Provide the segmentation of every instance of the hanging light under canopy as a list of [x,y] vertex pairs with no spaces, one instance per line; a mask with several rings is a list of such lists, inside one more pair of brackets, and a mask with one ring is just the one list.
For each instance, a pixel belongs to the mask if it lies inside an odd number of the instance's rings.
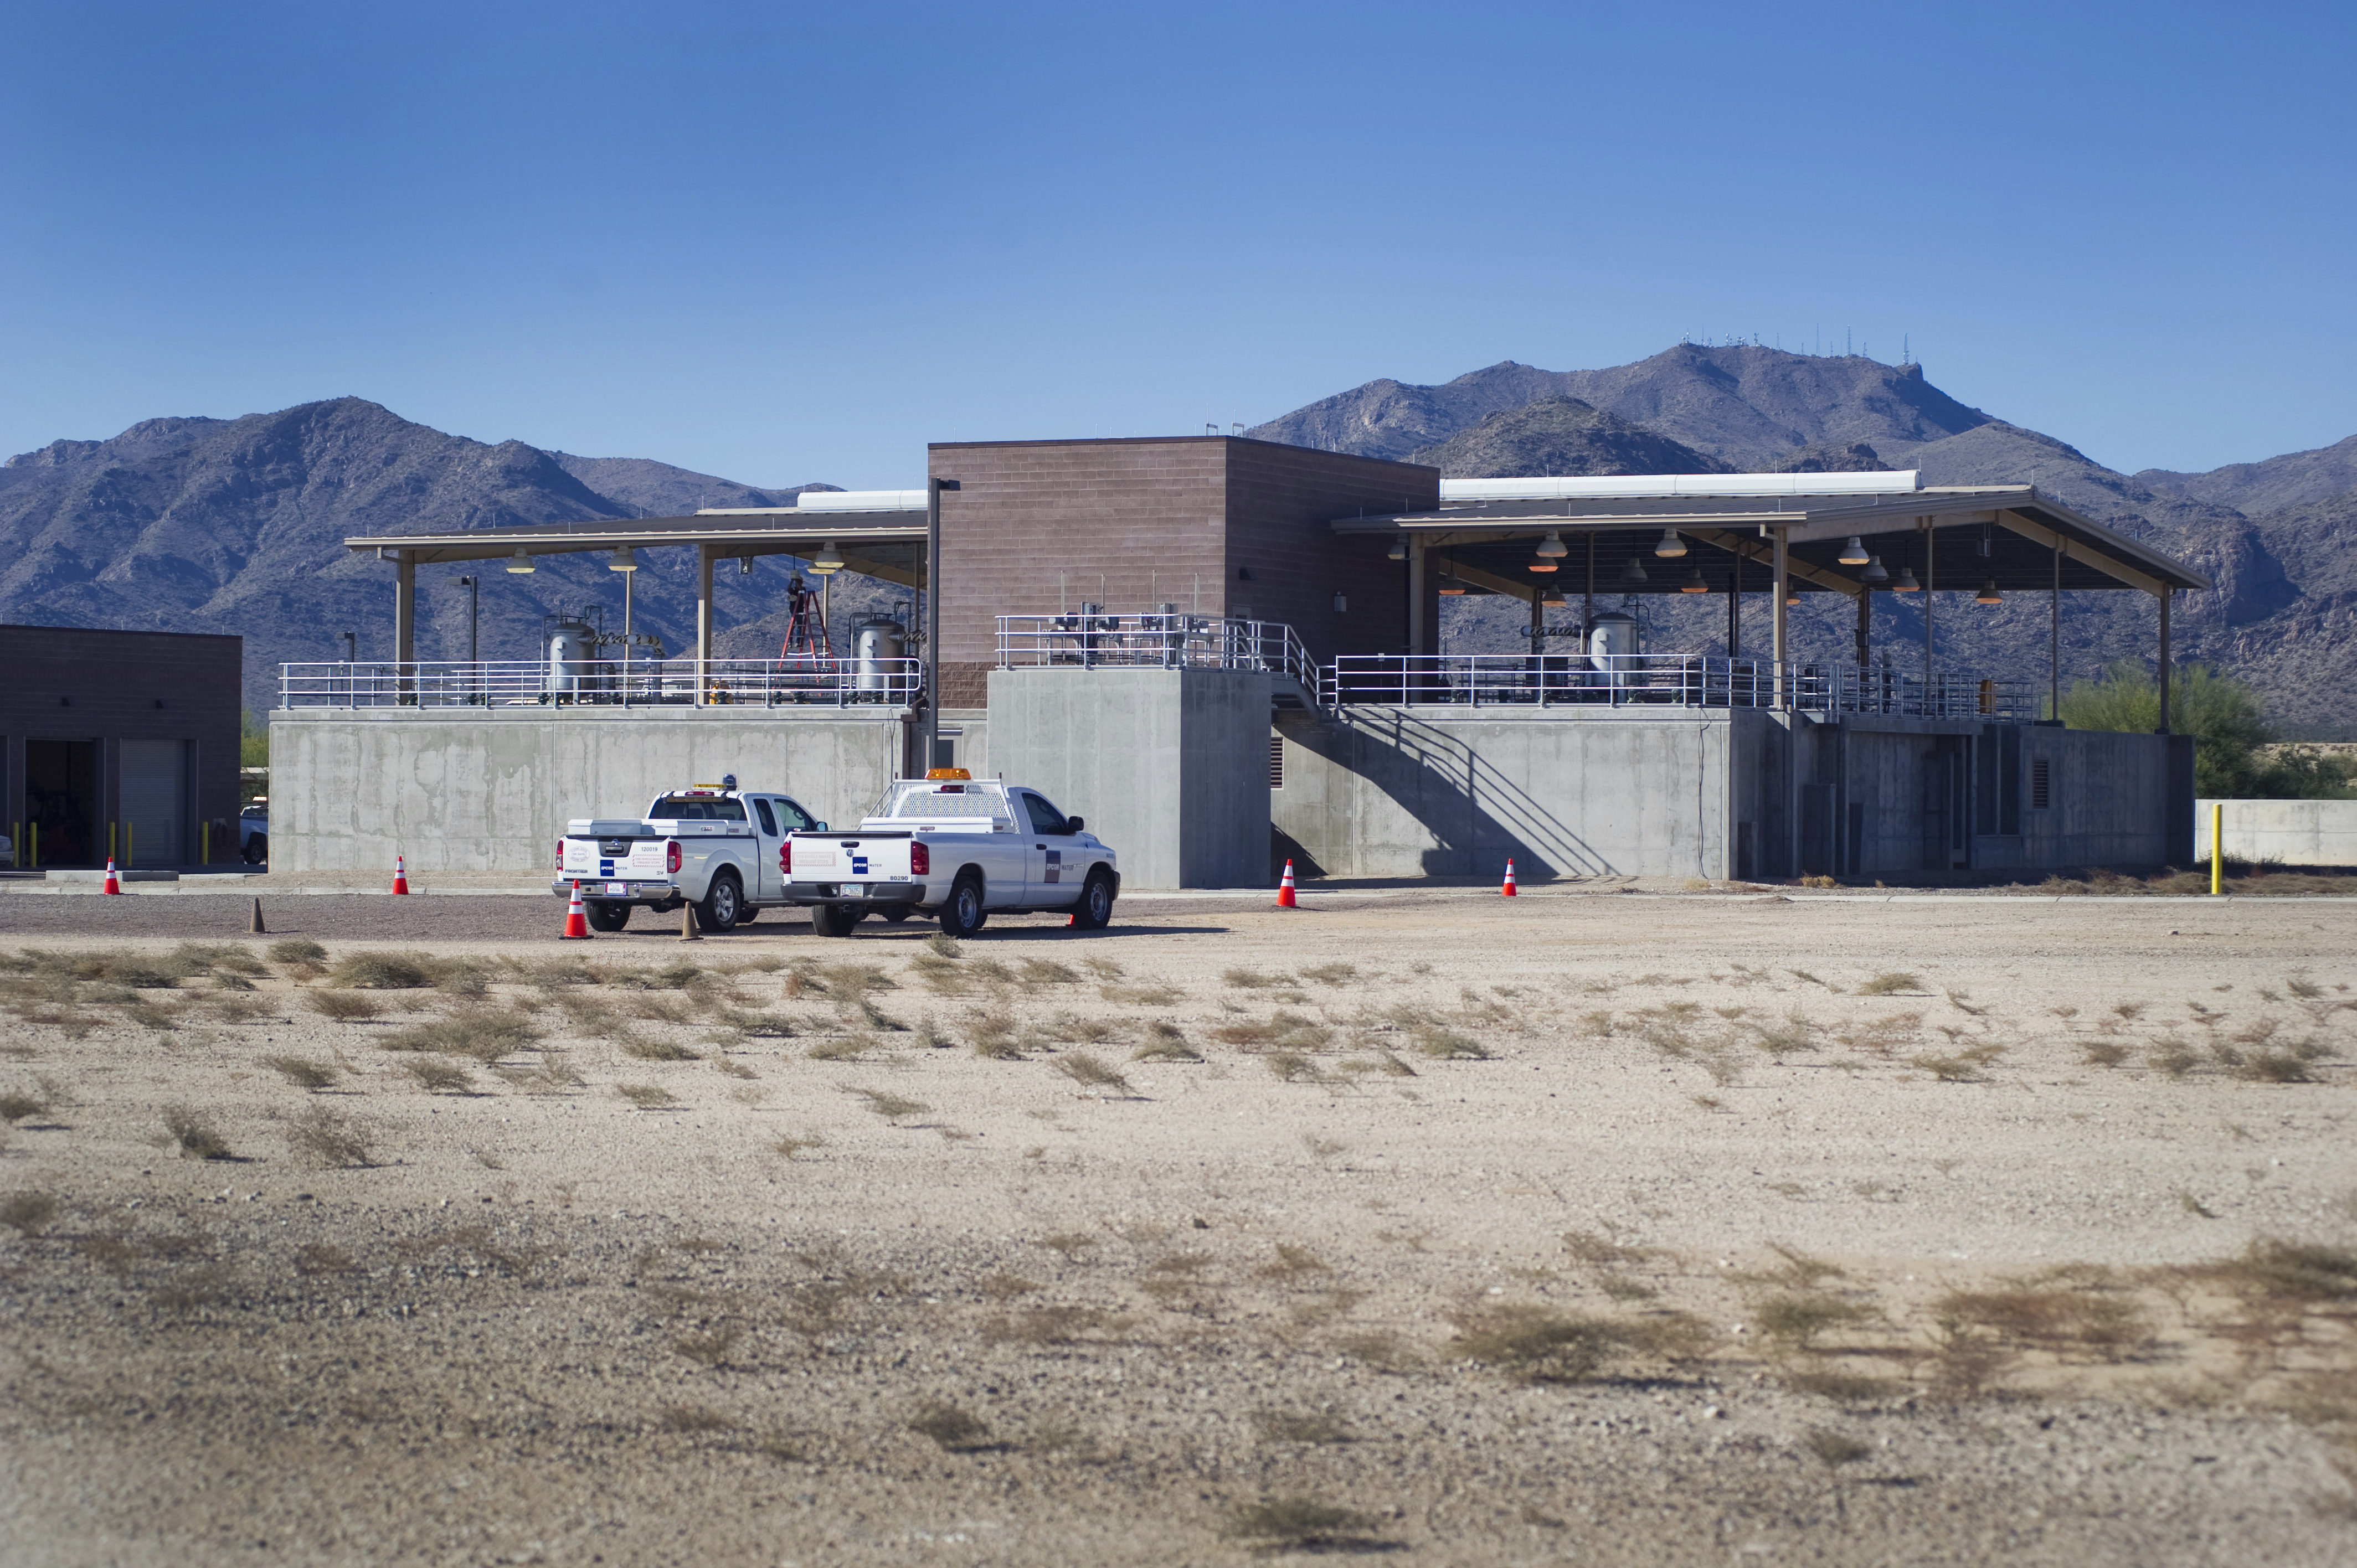
[[1685,542],[1675,529],[1665,529],[1661,541],[1656,545],[1654,553],[1659,558],[1669,559],[1681,558],[1686,554],[1687,549]]
[[1889,575],[1880,562],[1878,554],[1870,557],[1860,575],[1862,581],[1869,585],[1878,585],[1889,582]]
[[845,564],[834,542],[829,540],[823,547],[820,553],[810,559],[809,566],[813,575],[828,575],[843,570]]
[[1986,579],[1975,597],[1975,603],[1986,606],[1995,606],[2002,603],[2002,596],[1993,576]]
[[1710,590],[1697,564],[1690,568],[1689,575],[1679,584],[1679,591],[1683,594],[1706,594]]
[[1620,583],[1628,585],[1641,585],[1648,582],[1648,575],[1640,560],[1632,556],[1620,575]]
[[1859,536],[1850,536],[1837,557],[1838,564],[1853,566],[1867,564],[1870,558]]
[[517,575],[531,575],[537,568],[522,546],[518,546],[506,567],[508,573]]

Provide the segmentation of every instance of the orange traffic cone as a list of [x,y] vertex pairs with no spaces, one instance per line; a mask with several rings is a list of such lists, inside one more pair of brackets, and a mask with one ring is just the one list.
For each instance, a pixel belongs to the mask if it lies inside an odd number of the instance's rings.
[[391,891],[393,895],[406,896],[410,892],[405,875],[405,857],[396,856],[396,869]]
[[1294,872],[1292,862],[1288,859],[1285,864],[1275,903],[1278,908],[1297,908],[1297,902]]
[[1512,862],[1509,857],[1505,869],[1501,895],[1507,897],[1517,897],[1517,891]]
[[104,880],[102,890],[104,895],[122,895],[122,890],[113,859],[110,857],[106,865]]
[[560,940],[591,940],[579,881],[572,884],[572,891],[564,930]]

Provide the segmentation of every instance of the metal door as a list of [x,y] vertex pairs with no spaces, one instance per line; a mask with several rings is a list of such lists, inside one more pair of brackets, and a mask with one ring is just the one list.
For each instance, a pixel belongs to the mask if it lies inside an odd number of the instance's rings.
[[185,828],[188,742],[178,740],[124,740],[121,741],[119,807],[122,828],[120,853],[124,865],[167,867],[181,865],[186,860]]

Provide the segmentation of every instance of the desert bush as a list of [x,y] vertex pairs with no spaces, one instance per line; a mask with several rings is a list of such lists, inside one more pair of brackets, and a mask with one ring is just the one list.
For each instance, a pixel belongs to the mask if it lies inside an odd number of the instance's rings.
[[1115,1069],[1084,1053],[1075,1053],[1057,1058],[1057,1069],[1084,1088],[1107,1090],[1124,1097],[1133,1097],[1134,1091],[1126,1078]]
[[365,1167],[372,1165],[371,1142],[365,1130],[357,1123],[322,1105],[314,1104],[287,1124],[288,1143],[296,1155],[327,1167]]
[[2027,1285],[1991,1291],[1950,1293],[1936,1304],[1935,1310],[1943,1320],[1987,1329],[2003,1340],[2056,1352],[2092,1351],[2115,1360],[2144,1342],[2149,1333],[2142,1312],[2132,1298],[2080,1286],[2051,1288]]
[[651,1084],[618,1083],[615,1087],[617,1092],[641,1110],[652,1110],[665,1108],[678,1103],[675,1097],[659,1086]]
[[46,1114],[49,1109],[48,1099],[18,1091],[0,1094],[0,1119],[12,1123],[35,1116]]
[[1346,1423],[1332,1415],[1319,1412],[1294,1412],[1265,1408],[1253,1412],[1252,1422],[1265,1442],[1308,1444],[1331,1444],[1355,1442],[1357,1437]]
[[1792,1349],[1804,1351],[1811,1348],[1819,1336],[1828,1331],[1870,1320],[1874,1316],[1868,1308],[1831,1296],[1820,1295],[1802,1296],[1778,1295],[1761,1302],[1754,1308],[1754,1319],[1766,1338]]
[[1868,1444],[1829,1429],[1816,1428],[1807,1432],[1803,1443],[1815,1457],[1829,1467],[1853,1462],[1867,1456],[1872,1451]]
[[1508,1306],[1459,1315],[1456,1320],[1461,1336],[1458,1348],[1470,1359],[1495,1366],[1527,1382],[1572,1382],[1588,1378],[1625,1347],[1630,1337],[1622,1325],[1592,1318],[1553,1314],[1539,1308]]
[[700,1054],[674,1042],[626,1030],[617,1030],[613,1037],[615,1044],[628,1056],[640,1060],[673,1062],[703,1060]]
[[55,1194],[45,1190],[21,1190],[0,1196],[0,1222],[27,1237],[37,1234],[55,1218],[59,1206]]
[[469,1057],[488,1064],[518,1049],[538,1036],[538,1031],[521,1015],[478,1009],[436,1019],[398,1031],[379,1042],[387,1051],[426,1052]]
[[929,1112],[931,1108],[928,1105],[885,1091],[867,1089],[857,1089],[853,1091],[865,1101],[866,1109],[891,1122],[897,1122],[906,1118]]
[[1920,977],[1912,972],[1898,972],[1877,975],[1857,987],[1856,994],[1866,996],[1885,995],[1921,992],[1924,989]]
[[207,1160],[230,1158],[231,1153],[228,1144],[203,1112],[183,1102],[165,1107],[162,1115],[165,1126],[178,1144],[180,1157]]
[[1451,1030],[1437,1027],[1430,1027],[1420,1031],[1414,1036],[1415,1047],[1426,1056],[1446,1059],[1489,1059],[1491,1053],[1473,1039]]
[[2127,1059],[2131,1053],[2126,1046],[2115,1041],[2098,1041],[2086,1044],[2083,1048],[2083,1059],[2087,1065],[2112,1068],[2119,1066]]
[[1259,990],[1289,983],[1285,976],[1265,974],[1253,970],[1242,968],[1230,968],[1223,971],[1222,978],[1228,986],[1238,989]]
[[706,1406],[683,1404],[668,1404],[658,1412],[658,1424],[665,1432],[687,1434],[705,1434],[734,1430],[737,1424],[733,1419]]
[[472,1090],[473,1080],[470,1072],[447,1060],[420,1058],[404,1063],[405,1069],[420,1086],[430,1092],[468,1092]]
[[930,1401],[920,1406],[908,1423],[910,1430],[933,1441],[946,1452],[969,1452],[990,1444],[989,1426],[976,1416],[945,1402]]
[[328,956],[328,950],[317,942],[307,938],[289,938],[272,942],[266,950],[268,959],[276,963],[307,969],[325,965]]
[[1020,977],[1026,983],[1035,985],[1079,983],[1082,977],[1075,970],[1062,962],[1025,957],[1019,961]]
[[291,1084],[310,1090],[330,1088],[336,1080],[338,1069],[330,1065],[292,1056],[275,1055],[263,1058],[263,1064],[278,1072]]
[[1221,1533],[1231,1539],[1264,1542],[1273,1549],[1282,1547],[1340,1551],[1381,1545],[1364,1539],[1380,1522],[1372,1516],[1327,1503],[1307,1495],[1288,1494],[1232,1507],[1222,1522]]
[[382,1011],[382,1006],[371,999],[348,990],[315,990],[306,993],[306,1004],[314,1011],[329,1019],[343,1022],[352,1022],[378,1017]]
[[678,1353],[706,1367],[717,1367],[726,1364],[730,1351],[742,1337],[743,1329],[739,1326],[726,1325],[705,1333],[690,1333],[673,1339],[673,1348]]
[[328,980],[333,985],[360,990],[394,990],[431,988],[434,979],[421,960],[382,954],[361,954],[347,958],[328,972]]

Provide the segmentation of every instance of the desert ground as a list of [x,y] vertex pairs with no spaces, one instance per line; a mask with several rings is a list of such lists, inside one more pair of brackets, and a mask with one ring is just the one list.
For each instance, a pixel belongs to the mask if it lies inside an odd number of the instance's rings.
[[1245,1563],[1354,1553],[1437,1563],[2344,1563],[2357,1560],[2357,900],[1637,896],[1543,888],[1512,901],[1453,890],[1320,897],[1298,912],[1243,901],[1126,899],[1104,934],[1017,917],[952,945],[918,922],[821,941],[797,918],[683,944],[666,925],[567,945],[546,897],[285,898],[254,937],[243,897],[0,897],[0,1552],[10,1563]]

